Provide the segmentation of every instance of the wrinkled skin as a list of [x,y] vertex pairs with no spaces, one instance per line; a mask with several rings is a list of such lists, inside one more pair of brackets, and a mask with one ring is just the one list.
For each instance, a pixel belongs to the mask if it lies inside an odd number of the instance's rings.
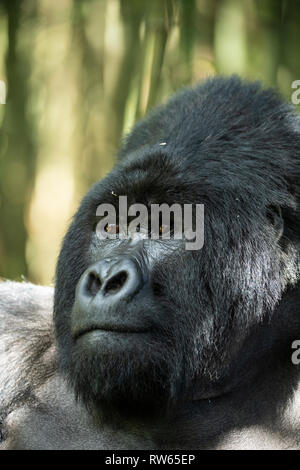
[[[66,235],[58,261],[54,302],[54,333],[51,341],[52,324],[44,326],[44,319],[35,320],[41,331],[36,341],[22,334],[25,351],[35,351],[21,362],[23,369],[37,363],[26,390],[18,391],[16,399],[13,378],[10,392],[4,401],[3,445],[7,448],[294,448],[300,447],[299,418],[299,367],[291,362],[291,343],[300,338],[299,239],[300,123],[292,109],[281,101],[273,91],[261,89],[260,85],[244,83],[235,77],[230,79],[213,79],[194,89],[185,89],[135,127],[122,145],[119,162],[107,177],[95,184],[83,200]],[[138,236],[127,240],[99,240],[94,228],[96,209],[100,203],[117,204],[116,195],[128,195],[128,203],[205,204],[204,243],[202,250],[186,251],[183,240],[146,240]],[[137,264],[143,283],[134,296],[110,303],[99,303],[96,312],[78,306],[79,284],[89,267],[108,259],[130,260]],[[3,301],[2,312],[16,307],[10,292],[14,289],[6,284],[7,300]],[[10,335],[21,328],[8,320]],[[13,359],[18,353],[18,346],[14,347]],[[31,307],[24,301],[24,312]],[[75,333],[81,328],[84,334]],[[38,298],[36,310],[40,310]]]

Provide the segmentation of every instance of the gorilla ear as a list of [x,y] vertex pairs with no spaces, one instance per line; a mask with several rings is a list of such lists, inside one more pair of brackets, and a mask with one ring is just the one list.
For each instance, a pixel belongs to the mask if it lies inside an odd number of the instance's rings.
[[284,229],[284,222],[282,214],[282,211],[280,206],[273,206],[273,205],[267,207],[267,213],[266,211],[267,218],[269,222],[273,227],[276,233],[276,238],[278,242],[281,237],[282,237]]

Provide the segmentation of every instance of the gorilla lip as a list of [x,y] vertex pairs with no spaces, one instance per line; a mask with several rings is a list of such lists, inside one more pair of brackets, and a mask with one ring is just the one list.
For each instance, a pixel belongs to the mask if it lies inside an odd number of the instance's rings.
[[93,326],[74,332],[73,336],[74,340],[76,340],[80,337],[88,333],[95,331],[104,331],[112,333],[123,333],[127,334],[146,333],[150,331],[149,329],[144,329],[131,326],[121,325],[96,325],[98,326]]

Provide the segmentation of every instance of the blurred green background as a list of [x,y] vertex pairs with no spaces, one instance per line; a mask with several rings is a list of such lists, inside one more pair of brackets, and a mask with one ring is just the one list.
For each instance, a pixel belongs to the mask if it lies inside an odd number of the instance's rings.
[[44,284],[52,283],[61,239],[69,221],[82,196],[90,185],[109,171],[113,164],[121,136],[154,105],[163,101],[172,93],[183,85],[195,83],[210,75],[238,73],[244,77],[260,79],[266,84],[278,86],[286,98],[290,101],[292,80],[300,79],[299,47],[300,43],[300,0],[294,0],[4,0],[0,0],[0,80],[5,82],[7,91],[6,104],[0,104],[0,276],[14,279],[24,278]]

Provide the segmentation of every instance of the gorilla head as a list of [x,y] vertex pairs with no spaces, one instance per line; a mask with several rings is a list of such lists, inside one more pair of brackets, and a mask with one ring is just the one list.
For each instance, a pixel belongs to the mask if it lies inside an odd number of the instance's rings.
[[[61,367],[80,398],[93,410],[144,417],[169,412],[187,402],[221,394],[237,385],[244,375],[241,352],[259,325],[271,321],[275,311],[299,280],[299,235],[300,127],[298,118],[289,105],[283,103],[273,90],[263,90],[259,83],[245,83],[236,77],[210,79],[200,86],[184,90],[136,126],[124,142],[118,163],[108,176],[97,183],[84,198],[65,237],[58,263],[55,296],[55,320]],[[177,239],[153,239],[140,236],[102,240],[95,229],[97,207],[104,202],[115,205],[117,210],[119,195],[127,196],[128,204],[141,203],[149,207],[153,204],[204,204],[204,246],[198,250],[186,250],[185,241]]]

